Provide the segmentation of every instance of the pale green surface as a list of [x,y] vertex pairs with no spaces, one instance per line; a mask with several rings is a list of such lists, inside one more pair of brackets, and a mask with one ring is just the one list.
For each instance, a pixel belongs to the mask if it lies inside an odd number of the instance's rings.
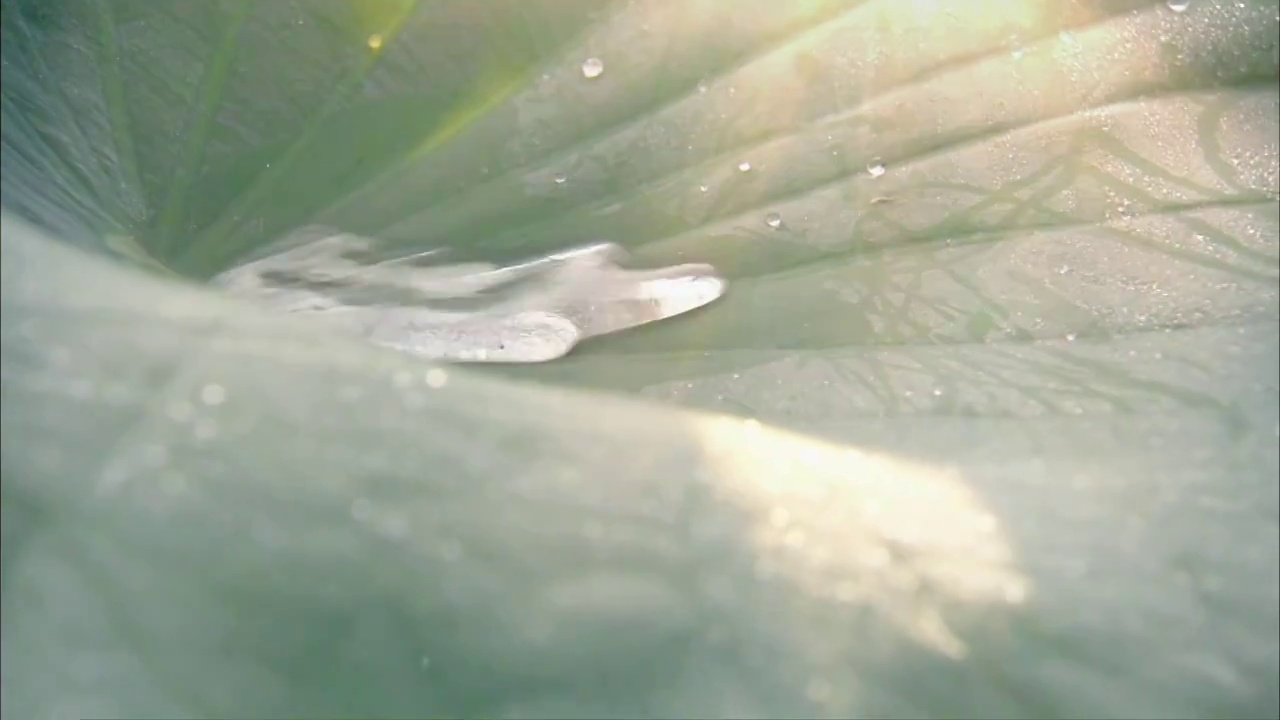
[[[767,2],[100,2],[3,2],[3,709],[4,717],[498,716],[1276,717],[1280,586],[1278,519],[1280,193],[1276,2],[1193,2],[1182,14],[1152,2],[1039,3]],[[712,262],[734,282],[729,297],[686,321],[593,341],[562,362],[502,373],[581,388],[531,387],[475,370],[438,372],[392,353],[334,338],[144,267],[208,278],[240,254],[309,221],[498,263],[599,239],[623,243],[644,263]],[[677,410],[679,404],[758,418],[760,425]],[[588,81],[579,66],[594,54],[606,70]]]

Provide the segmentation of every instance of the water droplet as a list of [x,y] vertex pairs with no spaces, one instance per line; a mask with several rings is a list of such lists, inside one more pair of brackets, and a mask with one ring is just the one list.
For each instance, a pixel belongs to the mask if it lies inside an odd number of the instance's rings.
[[737,169],[741,172],[749,172],[752,168],[752,164],[748,161],[742,161],[737,165]]
[[181,423],[190,420],[194,415],[194,407],[190,404],[184,401],[178,401],[173,403],[167,408],[166,413],[171,420]]
[[825,703],[831,699],[833,689],[831,683],[824,679],[819,678],[815,678],[810,680],[806,686],[805,694],[811,701],[819,703]]
[[770,228],[779,229],[782,225],[782,218],[780,214],[772,211],[765,216],[765,222]]
[[705,94],[708,90],[708,84],[704,81],[699,81],[697,85],[697,92]]
[[931,393],[936,397],[941,397],[944,391],[940,388],[934,388]]
[[1011,55],[1014,60],[1021,60],[1025,55],[1025,50],[1019,48],[1012,51]]
[[1166,4],[1169,9],[1177,13],[1181,13],[1187,10],[1189,6],[1189,0],[1168,0]]
[[141,461],[147,466],[154,468],[161,468],[169,464],[170,454],[166,446],[158,444],[152,444],[143,447],[141,451]]
[[378,34],[373,34],[368,37],[367,44],[370,49],[378,50],[382,47],[384,40],[382,35]]
[[886,172],[886,168],[880,159],[876,158],[871,161],[867,166],[867,171],[871,177],[876,178],[883,176]]
[[159,479],[159,484],[161,492],[171,497],[183,494],[187,488],[187,477],[178,471],[170,471],[162,474]]
[[195,422],[192,430],[194,438],[199,441],[210,441],[217,437],[220,431],[217,421],[211,418],[203,418]]
[[554,182],[557,184],[564,184],[567,180],[567,176],[563,173],[556,173],[553,178]]
[[582,63],[581,70],[584,77],[588,79],[593,79],[599,77],[604,71],[604,63],[598,58],[593,57],[587,59]]
[[1073,342],[1078,338],[1077,333],[1071,332],[1064,335],[1066,342]]
[[411,526],[407,517],[398,513],[388,513],[375,520],[374,526],[377,532],[387,538],[394,540],[403,540],[410,536]]
[[461,558],[463,553],[461,545],[457,542],[453,540],[446,540],[440,544],[438,549],[440,557],[446,562],[450,563],[455,562]]
[[215,383],[211,383],[203,386],[200,392],[200,398],[203,403],[210,406],[217,406],[222,404],[226,399],[226,391],[224,387]]
[[708,185],[704,183],[699,185],[699,191],[705,193],[709,191],[709,187]]
[[437,367],[427,371],[425,378],[426,383],[430,388],[437,389],[444,387],[448,381],[448,373],[444,370]]

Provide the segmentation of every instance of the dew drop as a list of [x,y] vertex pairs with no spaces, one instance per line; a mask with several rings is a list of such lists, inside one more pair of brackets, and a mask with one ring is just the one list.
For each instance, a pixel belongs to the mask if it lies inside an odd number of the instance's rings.
[[700,81],[697,85],[697,92],[704,94],[708,91],[708,86],[705,81]]
[[818,678],[814,678],[807,683],[805,691],[806,696],[813,702],[824,703],[831,699],[833,689],[831,683],[824,679]]
[[159,484],[161,492],[171,497],[177,496],[183,494],[187,487],[187,477],[178,471],[170,471],[162,474],[159,479]]
[[211,383],[203,386],[200,392],[200,398],[203,403],[209,406],[217,406],[225,402],[227,394],[224,387],[215,383]]
[[599,77],[604,71],[604,63],[598,58],[593,57],[587,59],[582,63],[581,70],[584,77],[588,79],[593,79]]
[[370,49],[377,50],[381,49],[384,41],[383,36],[379,34],[372,34],[367,39],[367,44]]
[[877,158],[872,160],[867,166],[867,171],[871,177],[876,178],[883,176],[886,172],[886,168],[881,160]]
[[557,184],[564,184],[567,180],[567,176],[563,173],[556,173],[553,178],[554,182]]
[[1189,6],[1189,0],[1168,0],[1166,4],[1168,8],[1174,12],[1179,13],[1185,12]]
[[782,225],[782,218],[780,214],[772,211],[765,216],[765,222],[770,228],[779,229]]
[[1078,337],[1076,333],[1070,332],[1064,336],[1066,341],[1070,343],[1075,341]]
[[737,166],[738,170],[743,173],[748,172],[752,169],[752,164],[748,161],[741,161]]
[[350,510],[352,518],[358,522],[368,522],[372,517],[374,510],[372,503],[366,498],[361,497],[356,499],[351,503]]
[[169,450],[166,446],[158,444],[152,444],[143,447],[140,454],[142,463],[149,467],[156,468],[163,468],[169,463],[170,455]]
[[175,422],[182,423],[191,419],[194,415],[195,409],[191,404],[184,401],[178,401],[173,403],[167,408],[166,413],[171,420]]
[[455,562],[462,557],[462,548],[460,544],[452,540],[448,540],[440,544],[438,549],[439,555],[444,561],[450,563]]
[[204,442],[212,440],[217,437],[220,431],[217,421],[211,418],[203,418],[196,421],[192,429],[193,435],[196,440]]
[[699,185],[699,191],[705,193],[709,191],[709,187],[708,185],[704,183]]

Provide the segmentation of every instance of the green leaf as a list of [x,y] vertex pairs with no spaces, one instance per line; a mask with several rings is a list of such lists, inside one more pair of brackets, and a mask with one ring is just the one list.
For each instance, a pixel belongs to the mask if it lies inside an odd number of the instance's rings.
[[[4,0],[0,22],[3,239],[3,710],[5,717],[430,717],[1277,717],[1279,583],[1280,364],[1280,7],[1276,2],[763,0],[431,0]],[[407,252],[444,247],[456,261],[510,262],[600,240],[621,244],[644,266],[709,262],[731,279],[728,296],[691,316],[589,341],[561,362],[518,368],[437,367],[257,310],[202,283],[253,250],[311,223],[378,238]]]

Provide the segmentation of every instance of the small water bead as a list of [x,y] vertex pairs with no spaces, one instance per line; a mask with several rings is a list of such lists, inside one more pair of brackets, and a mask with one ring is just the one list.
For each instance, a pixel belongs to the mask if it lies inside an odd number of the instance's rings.
[[147,467],[156,468],[162,468],[169,464],[170,458],[170,452],[167,446],[157,444],[151,444],[141,448],[139,453],[141,463]]
[[158,481],[161,492],[171,497],[180,495],[187,489],[187,479],[185,475],[176,471],[168,471],[160,474]]
[[782,224],[782,218],[780,214],[775,212],[771,212],[765,216],[765,222],[770,228],[777,229],[781,228]]
[[699,185],[699,191],[705,193],[709,191],[709,187],[708,185],[704,183]]
[[826,703],[831,699],[833,692],[833,686],[829,681],[819,678],[814,678],[807,683],[805,691],[806,696],[812,701],[816,703]]
[[199,441],[209,441],[215,439],[221,431],[217,421],[212,418],[200,418],[193,424],[192,433],[195,439]]
[[350,508],[350,512],[353,519],[361,523],[369,521],[372,517],[374,512],[373,504],[367,498],[359,497],[352,502]]
[[169,418],[174,422],[183,423],[192,419],[195,413],[195,409],[191,404],[184,401],[177,401],[168,406],[166,413]]
[[567,182],[567,176],[563,173],[556,173],[553,178],[553,181],[557,184],[563,184]]
[[593,57],[587,59],[582,63],[581,70],[584,77],[588,79],[593,79],[599,77],[604,71],[604,63],[598,58]]
[[883,176],[886,172],[886,168],[881,160],[877,158],[872,160],[867,166],[867,171],[871,177],[876,178]]
[[212,406],[218,406],[225,402],[227,395],[225,388],[217,383],[212,383],[204,385],[200,392],[200,399],[205,405]]
[[1168,8],[1174,12],[1179,13],[1185,12],[1189,6],[1189,0],[1168,0],[1166,4]]
[[752,169],[752,164],[748,161],[741,161],[737,166],[738,170],[743,173],[748,172]]

